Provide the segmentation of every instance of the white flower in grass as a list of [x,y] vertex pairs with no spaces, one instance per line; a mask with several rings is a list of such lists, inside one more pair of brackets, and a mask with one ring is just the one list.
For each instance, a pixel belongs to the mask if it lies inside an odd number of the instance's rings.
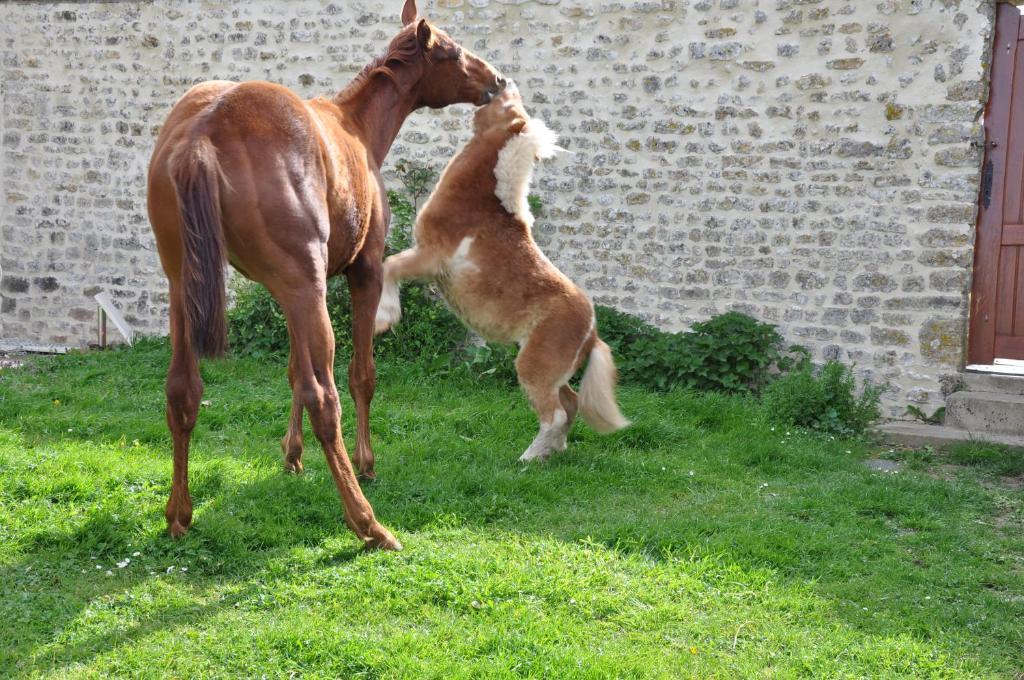
[[167,574],[171,574],[174,571],[175,567],[176,566],[172,565],[168,567],[166,571]]
[[133,558],[134,557],[137,557],[141,555],[140,551],[136,551],[132,553]]
[[125,558],[125,559],[117,562],[116,565],[119,569],[122,569],[128,566],[128,565],[131,561],[130,558]]

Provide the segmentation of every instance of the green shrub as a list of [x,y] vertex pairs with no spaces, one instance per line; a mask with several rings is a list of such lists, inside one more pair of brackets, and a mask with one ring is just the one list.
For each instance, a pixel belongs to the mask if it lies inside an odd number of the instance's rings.
[[769,369],[783,359],[782,350],[783,339],[774,325],[763,323],[750,316],[737,312],[730,312],[713,317],[708,321],[694,324],[690,333],[684,334],[687,340],[685,349],[689,360],[688,386],[700,390],[709,390],[729,392],[758,391],[765,383]]
[[414,160],[400,159],[394,165],[395,172],[405,189],[405,194],[412,206],[414,215],[418,210],[419,200],[430,193],[439,176],[437,168],[432,164],[425,164]]
[[[456,348],[462,348],[467,342],[468,333],[462,324],[426,284],[410,283],[402,288],[403,319],[392,331],[375,338],[376,356],[383,359],[422,360],[434,363],[440,358],[449,359]],[[235,284],[235,304],[228,314],[231,349],[235,354],[259,358],[288,356],[289,344],[286,322],[278,304],[263,286],[249,281],[240,281]],[[339,276],[328,281],[327,303],[336,341],[336,352],[339,358],[350,356],[352,351],[351,312],[351,299],[345,279]]]
[[807,361],[807,350],[794,346],[784,352],[782,340],[774,326],[760,322],[750,316],[736,312],[719,315],[705,322],[694,324],[692,331],[684,333],[667,333],[633,316],[599,305],[597,311],[599,334],[612,347],[623,381],[660,390],[678,387],[727,392],[757,391],[762,388],[773,370],[785,372]]
[[880,399],[885,387],[865,382],[859,396],[853,369],[837,361],[829,361],[817,372],[808,364],[781,376],[769,385],[763,394],[763,407],[771,419],[783,425],[802,427],[842,436],[859,436],[880,417]]
[[288,349],[288,336],[285,318],[278,304],[263,286],[237,276],[232,281],[234,304],[228,311],[229,346],[232,353],[238,355],[259,358],[287,355]]
[[484,378],[498,381],[513,386],[519,384],[515,366],[515,359],[518,353],[514,346],[491,343],[479,344],[471,343],[458,352],[456,358],[456,365],[460,368],[479,378]]
[[386,255],[391,255],[411,247],[413,243],[413,227],[416,216],[415,208],[408,198],[398,192],[389,190],[388,197],[391,214],[391,223],[386,244]]

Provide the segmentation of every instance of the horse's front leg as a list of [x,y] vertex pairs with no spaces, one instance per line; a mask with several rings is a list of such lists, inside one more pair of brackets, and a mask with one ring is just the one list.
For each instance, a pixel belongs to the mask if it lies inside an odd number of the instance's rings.
[[[304,407],[302,403],[301,394],[294,392],[288,430],[281,442],[281,446],[284,459],[284,468],[286,472],[299,473],[303,472],[302,460],[304,445],[302,428]],[[288,373],[289,377],[289,384],[294,385],[297,381],[299,373],[298,363],[300,359],[297,348],[293,346],[291,350]]]
[[356,409],[357,441],[355,460],[360,476],[366,479],[375,479],[375,461],[370,438],[370,406],[375,392],[376,376],[373,348],[374,325],[381,297],[383,265],[381,261],[381,248],[365,247],[346,272],[352,302],[352,334],[353,352],[349,368],[349,389]]
[[404,280],[430,278],[437,275],[440,261],[436,253],[419,247],[413,247],[390,257],[384,262],[383,281],[383,294],[376,314],[375,325],[375,334],[381,334],[399,322],[401,318],[399,283]]

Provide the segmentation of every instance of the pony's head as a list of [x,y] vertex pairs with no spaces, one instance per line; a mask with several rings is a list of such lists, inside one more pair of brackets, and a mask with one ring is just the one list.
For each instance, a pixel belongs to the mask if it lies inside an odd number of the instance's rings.
[[474,130],[477,134],[498,128],[514,133],[520,133],[530,119],[524,107],[522,97],[515,83],[510,81],[502,91],[496,94],[488,104],[477,109],[474,115]]
[[533,150],[533,160],[552,158],[557,152],[565,150],[557,146],[557,135],[545,125],[542,120],[530,117],[524,106],[521,94],[514,82],[510,81],[506,88],[495,96],[491,102],[477,109],[474,118],[474,134],[496,133],[504,137],[518,136],[522,144]]
[[533,223],[533,218],[529,209],[527,197],[535,163],[539,160],[553,157],[562,149],[557,146],[557,135],[540,118],[531,118],[526,111],[521,96],[515,83],[509,83],[506,89],[500,93],[488,104],[478,109],[474,117],[474,138],[483,140],[484,148],[497,149],[497,156],[494,174],[496,180],[495,195],[509,213],[518,217],[529,228]]

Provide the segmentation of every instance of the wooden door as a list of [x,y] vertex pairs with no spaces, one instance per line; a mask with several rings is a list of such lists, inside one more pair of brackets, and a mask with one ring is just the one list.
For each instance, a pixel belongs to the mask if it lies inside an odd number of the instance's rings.
[[969,362],[973,364],[992,364],[995,359],[1024,359],[1024,43],[1024,26],[1019,8],[1010,4],[998,4],[993,50],[990,97],[985,114],[985,146],[975,248],[975,263],[969,338]]

